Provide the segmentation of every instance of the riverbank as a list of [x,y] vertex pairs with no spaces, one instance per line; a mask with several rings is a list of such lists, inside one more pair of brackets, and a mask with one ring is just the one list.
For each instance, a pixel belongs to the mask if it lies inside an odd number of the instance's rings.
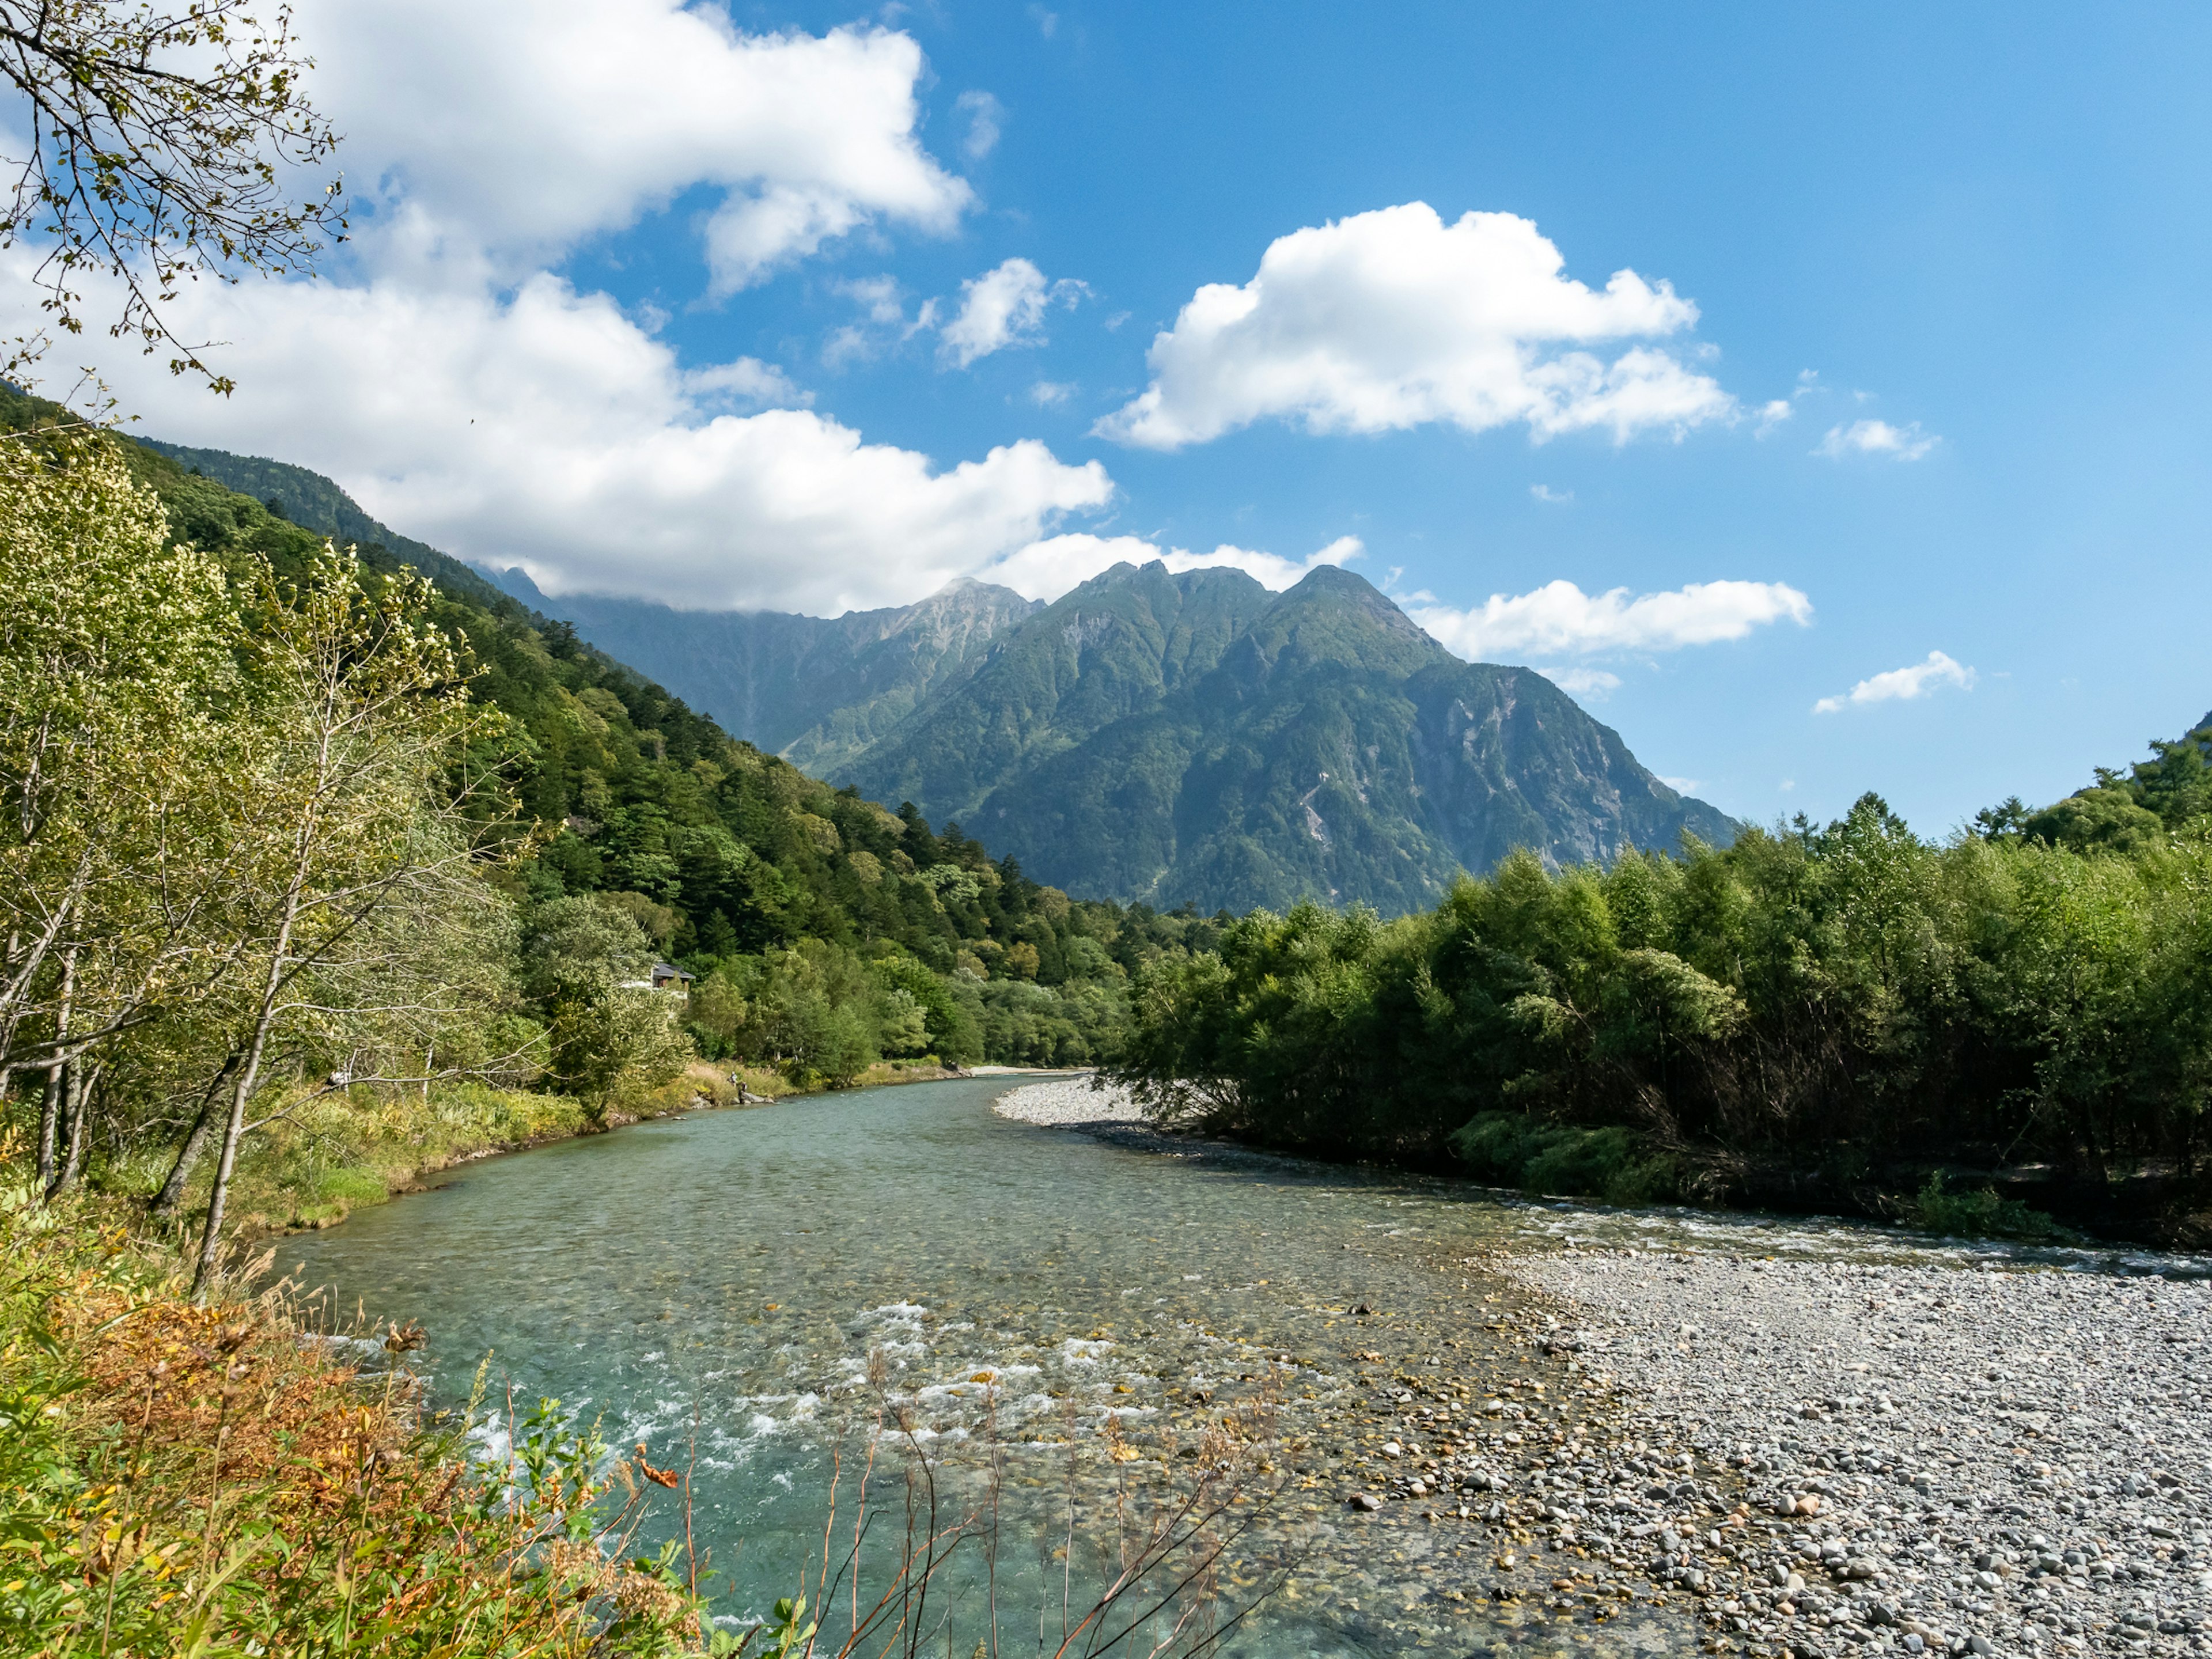
[[[1552,1343],[1620,1385],[1623,1432],[1729,1480],[1739,1500],[1731,1524],[1681,1528],[1664,1576],[1695,1586],[1717,1626],[1754,1646],[1833,1652],[1850,1644],[1983,1653],[2204,1651],[2212,1596],[2206,1505],[2212,1498],[2212,1447],[2199,1371],[2212,1343],[2212,1285],[2021,1267],[1788,1261],[1686,1253],[1567,1250],[1498,1263],[1512,1277],[1556,1298],[1567,1318]],[[1598,1464],[1557,1469],[1540,1478],[1553,1526],[1605,1526],[1631,1474]]]
[[[667,1085],[610,1107],[596,1121],[574,1098],[464,1084],[438,1088],[422,1110],[410,1103],[404,1112],[372,1091],[358,1101],[341,1093],[324,1097],[249,1140],[232,1189],[229,1236],[238,1243],[334,1226],[361,1208],[423,1189],[448,1171],[481,1160],[701,1110],[770,1104],[781,1099],[830,1092],[823,1088],[799,1089],[770,1068],[695,1061]],[[850,1086],[872,1087],[949,1079],[962,1073],[930,1061],[877,1061]],[[151,1196],[167,1170],[165,1158],[102,1173],[101,1185],[119,1195]],[[207,1173],[204,1169],[187,1206],[188,1215],[204,1207]]]
[[487,1468],[465,1458],[463,1433],[424,1431],[421,1393],[406,1370],[361,1362],[410,1352],[424,1339],[411,1325],[311,1341],[282,1286],[254,1296],[224,1280],[208,1307],[186,1299],[191,1264],[133,1230],[118,1201],[77,1192],[43,1206],[20,1164],[0,1160],[0,1650],[27,1654],[322,1653],[335,1656],[525,1651],[567,1659],[617,1651],[662,1659],[702,1650],[698,1603],[685,1589],[689,1561],[642,1571],[619,1551],[661,1492],[591,1435],[507,1413],[501,1425],[515,1454]]
[[[1480,1264],[1534,1300],[1510,1332],[1571,1411],[1534,1434],[1519,1394],[1455,1410],[1448,1387],[1399,1401],[1377,1477],[1349,1504],[1489,1522],[1502,1540],[1539,1548],[1554,1612],[1607,1617],[1628,1575],[1697,1613],[1718,1650],[1827,1659],[1851,1651],[2006,1656],[2212,1652],[2212,1425],[2200,1372],[2212,1349],[2212,1285],[2128,1271],[2084,1255],[1964,1254],[1869,1230],[1778,1226],[1674,1249],[1562,1243],[1570,1206],[1511,1204],[1526,1227]],[[1122,1140],[1139,1119],[1127,1099],[1076,1079],[1023,1089],[996,1103],[1003,1116]],[[1506,1553],[1491,1593],[1528,1593]],[[1587,1211],[1620,1234],[1631,1212]],[[1823,1257],[1789,1260],[1743,1250],[1746,1244]]]

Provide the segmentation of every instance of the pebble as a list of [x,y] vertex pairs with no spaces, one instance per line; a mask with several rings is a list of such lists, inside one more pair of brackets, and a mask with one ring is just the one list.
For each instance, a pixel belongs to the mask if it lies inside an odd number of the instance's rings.
[[1073,1077],[1018,1087],[994,1100],[993,1109],[1001,1116],[1045,1127],[1084,1127],[1114,1125],[1142,1126],[1149,1121],[1127,1091],[1113,1087],[1094,1088],[1089,1073]]
[[1535,1344],[1561,1357],[1593,1410],[1581,1442],[1528,1464],[1546,1513],[1662,1584],[1701,1595],[1713,1650],[1820,1659],[1896,1652],[1952,1659],[2119,1654],[2212,1655],[2212,1422],[2196,1355],[2212,1350],[2212,1285],[2105,1272],[1817,1261],[1752,1261],[1722,1254],[1589,1249],[1503,1255],[1495,1265],[1551,1302],[1570,1340]]

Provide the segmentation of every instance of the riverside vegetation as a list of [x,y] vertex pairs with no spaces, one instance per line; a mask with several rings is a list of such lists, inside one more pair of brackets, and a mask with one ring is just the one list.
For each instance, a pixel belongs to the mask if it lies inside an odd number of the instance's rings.
[[[739,1637],[702,1621],[703,1560],[678,1547],[629,1557],[648,1498],[685,1477],[610,1451],[551,1402],[497,1412],[511,1457],[481,1468],[459,1455],[467,1425],[427,1423],[404,1376],[358,1376],[345,1345],[308,1347],[281,1291],[245,1301],[240,1232],[333,1214],[442,1159],[695,1099],[741,1065],[774,1066],[787,1087],[853,1082],[884,1057],[1086,1059],[1117,1019],[1127,968],[1168,943],[1204,943],[1207,922],[1070,902],[966,838],[807,780],[514,606],[486,611],[376,550],[342,550],[159,456],[21,398],[0,452],[0,1646],[40,1652],[607,1653],[911,1645],[931,1579],[996,1551],[991,1511],[935,1511],[909,1491],[908,1547],[866,1563],[874,1608],[821,1641],[800,1595]],[[1217,1561],[1237,1533],[1245,1453],[1224,1443],[1187,1478],[1140,1494],[1097,1599],[1061,1609],[1071,1652],[1112,1641],[1133,1597],[1200,1650]],[[823,1569],[860,1595],[860,1536]],[[654,988],[664,953],[693,975],[689,993]],[[927,1485],[930,1465],[912,1455],[890,1477]],[[380,1347],[404,1355],[421,1333],[392,1327]]]
[[[7,968],[0,1030],[0,1091],[38,1148],[42,1180],[143,1194],[165,1217],[205,1212],[210,1191],[234,1180],[264,1222],[317,1221],[453,1157],[708,1098],[850,1083],[902,1065],[1090,1062],[1122,1021],[1128,974],[1163,948],[1208,944],[1213,922],[1066,898],[958,832],[833,789],[757,750],[428,549],[435,584],[379,545],[341,552],[272,510],[137,444],[58,427],[59,411],[18,396],[6,406],[4,586],[18,601],[4,623]],[[661,958],[689,975],[689,993],[650,988]]]
[[[1873,794],[1835,823],[1747,831],[1726,849],[1688,842],[1680,856],[1627,853],[1609,866],[1549,870],[1524,853],[1458,886],[1434,910],[1385,922],[1367,910],[1253,912],[1225,930],[1218,949],[1167,957],[1140,974],[1115,1074],[1158,1110],[1259,1141],[1340,1156],[1459,1162],[1507,1184],[1630,1203],[1668,1199],[1856,1208],[1954,1230],[2036,1231],[2048,1225],[2023,1199],[2107,1228],[2192,1241],[2207,1236],[2207,1096],[2212,1086],[2212,718],[2142,763],[2040,812],[2009,800],[1942,844],[1917,837]],[[2000,1193],[1986,1176],[2002,1170],[2019,1190]]]

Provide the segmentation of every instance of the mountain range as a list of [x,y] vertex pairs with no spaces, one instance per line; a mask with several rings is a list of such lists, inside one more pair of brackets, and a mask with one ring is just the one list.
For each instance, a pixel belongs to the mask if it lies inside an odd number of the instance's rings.
[[[953,821],[1018,860],[1024,872],[1075,894],[1236,910],[1314,896],[1399,914],[1435,902],[1462,870],[1484,871],[1522,846],[1555,864],[1610,860],[1629,848],[1674,848],[1686,833],[1724,845],[1740,827],[1711,805],[1680,794],[1640,765],[1619,737],[1534,670],[1459,660],[1359,575],[1324,566],[1279,594],[1232,568],[1171,573],[1157,562],[1116,566],[1048,605],[988,584],[963,580],[912,605],[819,618],[770,612],[690,612],[633,599],[544,595],[520,569],[481,574],[761,748],[888,806],[911,800],[934,822]],[[156,443],[178,462],[280,507],[296,524],[403,552],[434,576],[454,562],[376,523],[327,478],[283,463]]]

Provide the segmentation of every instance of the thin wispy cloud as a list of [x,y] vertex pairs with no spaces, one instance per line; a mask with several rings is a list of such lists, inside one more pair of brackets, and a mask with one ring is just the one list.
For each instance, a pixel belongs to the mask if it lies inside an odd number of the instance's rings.
[[1535,671],[1576,698],[1594,701],[1601,700],[1622,684],[1620,677],[1609,672],[1586,666],[1562,668],[1539,665]]
[[969,128],[962,146],[963,154],[972,161],[980,161],[992,153],[1001,138],[1006,112],[1003,105],[995,96],[986,91],[972,90],[962,93],[955,102],[956,110],[968,118]]
[[1970,690],[1977,682],[1976,670],[1960,664],[1942,651],[1934,649],[1923,661],[1879,673],[1860,681],[1847,692],[1820,699],[1813,706],[1814,714],[1836,714],[1850,706],[1919,699],[1945,686]]
[[1862,455],[1885,458],[1905,463],[1920,460],[1936,449],[1942,441],[1937,435],[1924,433],[1917,422],[1899,427],[1874,417],[1832,427],[1812,453],[1824,459],[1838,459]]
[[1532,498],[1539,502],[1559,505],[1571,503],[1575,498],[1572,489],[1557,490],[1544,483],[1534,483],[1528,488]]

